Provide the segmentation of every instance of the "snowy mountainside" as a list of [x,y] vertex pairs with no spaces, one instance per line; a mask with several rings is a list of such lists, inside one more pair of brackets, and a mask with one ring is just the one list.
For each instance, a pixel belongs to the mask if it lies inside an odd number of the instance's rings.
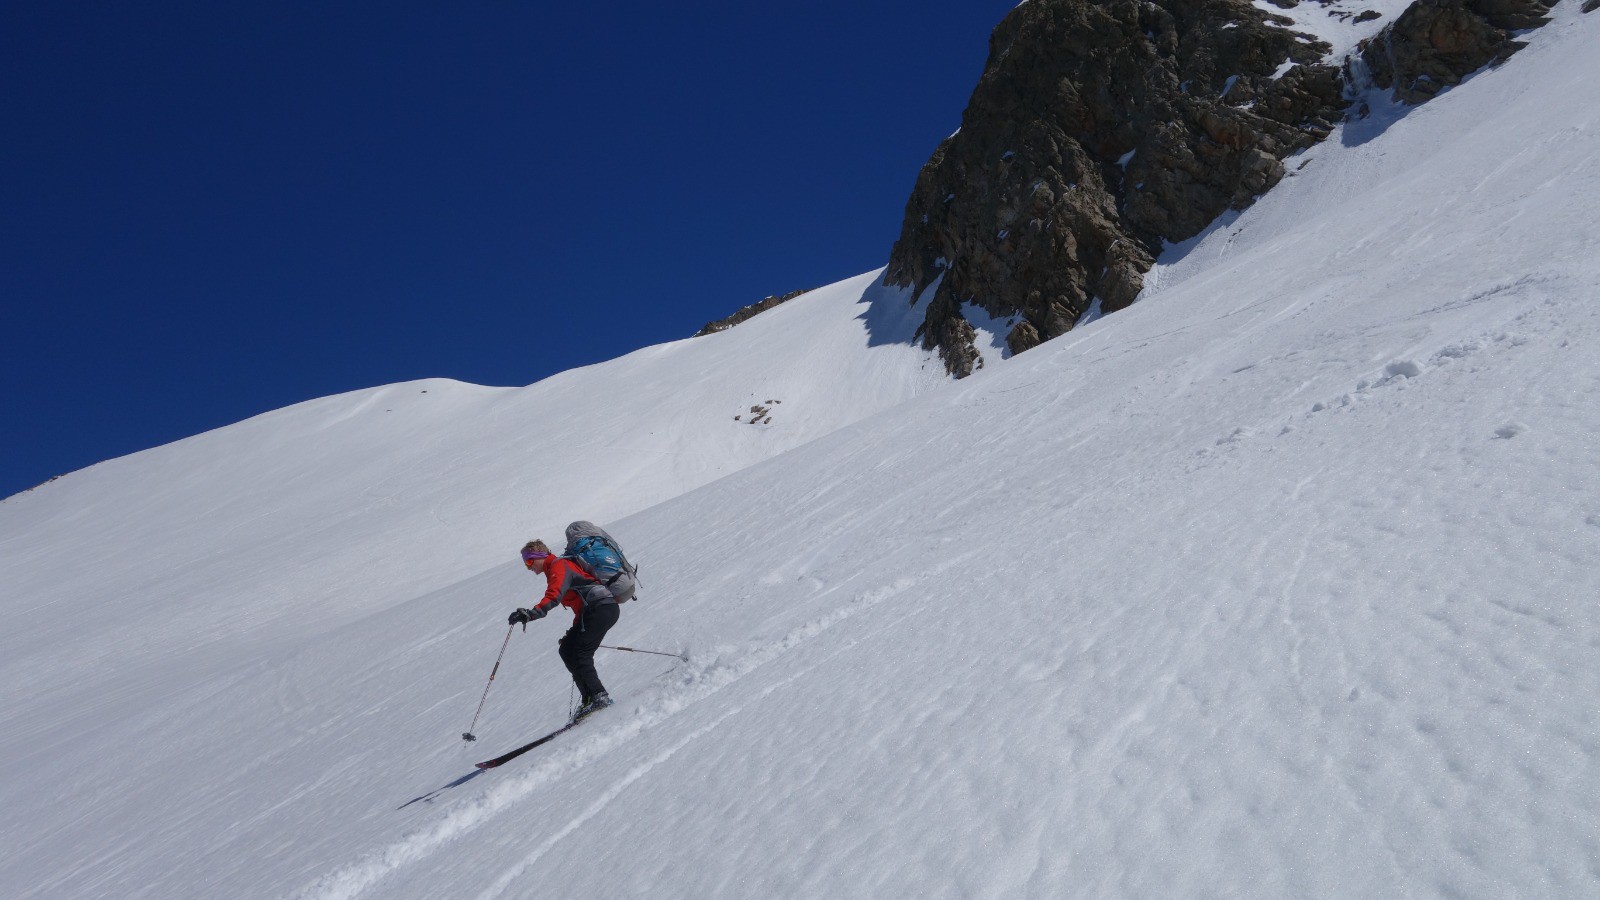
[[[564,620],[515,633],[473,747],[456,740],[478,698],[509,612],[537,590],[493,534],[477,571],[419,576],[433,591],[297,631],[267,623],[248,664],[201,681],[145,667],[153,689],[134,698],[51,688],[76,678],[75,644],[96,641],[107,672],[141,659],[141,647],[117,636],[173,609],[205,608],[229,560],[188,560],[194,580],[114,615],[36,617],[26,645],[7,637],[7,684],[0,893],[16,897],[1069,896],[1590,896],[1600,891],[1600,606],[1600,476],[1591,441],[1600,424],[1600,110],[1590,101],[1599,21],[1566,0],[1520,55],[1417,109],[1385,108],[1291,161],[1296,174],[1251,208],[1165,256],[1136,305],[965,379],[906,398],[687,493],[660,468],[636,476],[668,497],[615,523],[646,569],[644,599],[625,608],[614,642],[688,654],[685,663],[615,652],[598,663],[620,705],[512,766],[479,775],[470,763],[558,724],[570,691],[552,646]],[[319,533],[330,559],[314,577],[358,581],[375,566],[336,558],[372,546],[354,525]],[[592,508],[581,494],[529,521],[476,496],[515,541]],[[461,458],[459,485],[511,479],[502,443]],[[785,315],[822,327],[834,313],[800,298],[721,337]],[[162,553],[160,541],[102,529],[110,558]],[[248,530],[255,519],[212,495],[213,531]],[[431,542],[465,542],[421,513],[406,523]],[[37,564],[17,547],[3,542],[13,585]],[[287,472],[320,464],[306,449],[276,447]],[[57,542],[73,531],[67,504],[50,509]],[[109,476],[103,490],[134,504],[140,491]],[[388,497],[428,482],[401,471]],[[11,617],[34,615],[6,589]],[[217,539],[229,559],[253,547]],[[13,499],[4,516],[37,515]],[[286,562],[271,545],[257,565]]]
[[[12,561],[0,587],[8,596],[29,595],[46,616],[66,601],[118,604],[143,596],[223,589],[215,604],[342,621],[468,575],[506,557],[504,533],[557,528],[575,505],[591,509],[595,519],[615,519],[881,410],[942,381],[923,367],[923,353],[908,348],[902,298],[863,275],[813,293],[792,310],[778,310],[733,332],[648,348],[611,362],[560,374],[523,389],[487,388],[440,380],[387,386],[311,401],[157,449],[104,463],[6,500],[0,507],[0,544]],[[774,402],[763,424],[751,423],[750,406]],[[202,583],[220,571],[224,585]],[[97,565],[81,564],[91,547]]]
[[[876,286],[870,273],[823,289],[726,333],[653,347],[517,389],[488,388],[442,380],[398,384],[315,400],[68,475],[0,503],[0,596],[7,626],[0,638],[0,680],[9,691],[0,759],[45,761],[102,727],[108,701],[138,711],[177,686],[200,685],[253,665],[268,647],[294,648],[309,638],[402,604],[495,566],[536,533],[558,541],[565,522],[580,517],[610,522],[893,405],[944,380],[910,344],[904,297]],[[771,404],[761,423],[751,423],[750,406]],[[115,757],[78,765],[115,767]]]

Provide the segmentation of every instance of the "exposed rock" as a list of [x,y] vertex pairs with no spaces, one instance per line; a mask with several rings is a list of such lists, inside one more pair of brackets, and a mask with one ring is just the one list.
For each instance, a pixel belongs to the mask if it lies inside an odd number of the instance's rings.
[[1600,0],[1588,0],[1581,9],[1585,13],[1590,13],[1600,8]]
[[708,323],[692,336],[697,337],[724,331],[774,307],[804,294],[806,290],[798,290],[779,296],[769,296],[758,302],[741,308],[730,316]]
[[1382,17],[1382,13],[1375,10],[1366,10],[1354,17],[1353,21],[1358,24],[1376,20]]
[[[1315,65],[1328,47],[1278,26],[1290,21],[1263,11],[1246,0],[1030,0],[1010,13],[991,36],[989,61],[956,133],[940,145],[919,176],[884,280],[921,293],[938,283],[918,335],[959,378],[981,365],[972,328],[960,313],[964,302],[973,302],[997,317],[1022,317],[1005,340],[1014,353],[1071,330],[1096,299],[1108,313],[1133,303],[1162,243],[1191,238],[1227,208],[1242,208],[1285,176],[1281,159],[1328,136],[1344,105],[1340,73],[1334,67]],[[1298,63],[1279,79],[1271,77],[1287,62]]]
[[17,493],[10,497],[0,498],[0,504],[12,499],[29,493],[66,477],[65,474],[51,476],[45,481]]
[[[935,292],[916,335],[959,378],[984,364],[962,307],[971,302],[995,318],[1015,318],[1006,346],[1017,354],[1070,330],[1094,304],[1111,313],[1134,302],[1163,243],[1193,238],[1227,209],[1242,209],[1286,176],[1283,159],[1326,138],[1345,111],[1348,84],[1383,87],[1407,103],[1419,103],[1522,47],[1515,33],[1540,26],[1554,0],[1419,0],[1375,38],[1363,43],[1344,71],[1321,63],[1328,46],[1287,29],[1292,20],[1257,8],[1248,0],[1030,0],[1014,9],[991,35],[989,60],[956,134],[942,142],[918,176],[885,277],[887,284]],[[1379,15],[1367,10],[1354,18],[1369,22]],[[1298,0],[1270,0],[1290,9]]]
[[1549,21],[1546,15],[1554,0],[1417,0],[1393,23],[1360,46],[1359,55],[1376,87],[1392,90],[1396,100],[1418,105],[1487,65],[1501,63],[1526,44],[1513,38],[1513,32],[1539,27]]

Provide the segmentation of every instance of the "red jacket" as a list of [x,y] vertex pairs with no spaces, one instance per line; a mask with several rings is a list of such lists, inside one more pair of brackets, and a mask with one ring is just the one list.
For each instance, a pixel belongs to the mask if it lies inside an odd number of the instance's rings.
[[589,575],[578,563],[565,558],[551,556],[546,566],[547,590],[535,608],[548,613],[558,602],[574,611],[575,618],[582,615],[586,597],[591,603],[610,598],[610,593],[603,584]]

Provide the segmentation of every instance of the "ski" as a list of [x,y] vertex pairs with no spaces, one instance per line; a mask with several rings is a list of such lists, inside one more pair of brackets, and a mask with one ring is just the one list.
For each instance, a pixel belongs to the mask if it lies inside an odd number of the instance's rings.
[[584,720],[580,719],[569,723],[554,731],[531,742],[493,759],[475,764],[477,769],[488,769],[497,767],[516,758],[521,755],[538,747],[580,724]]

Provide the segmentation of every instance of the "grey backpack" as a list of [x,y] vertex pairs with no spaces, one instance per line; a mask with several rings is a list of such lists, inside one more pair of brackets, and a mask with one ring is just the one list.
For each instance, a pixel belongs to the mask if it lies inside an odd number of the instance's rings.
[[607,588],[619,603],[633,599],[637,588],[637,567],[628,561],[620,546],[607,532],[590,522],[581,520],[571,523],[566,530],[567,547],[562,555],[578,562]]

